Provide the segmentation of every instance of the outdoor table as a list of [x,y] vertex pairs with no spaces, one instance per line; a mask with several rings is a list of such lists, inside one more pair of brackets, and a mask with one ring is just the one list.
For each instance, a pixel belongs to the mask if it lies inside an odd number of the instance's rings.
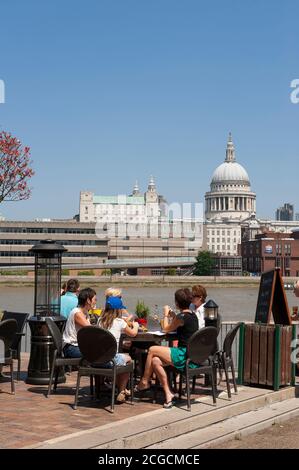
[[123,334],[120,339],[120,352],[122,352],[123,341],[128,341],[132,342],[131,347],[136,347],[139,351],[138,360],[139,364],[138,370],[140,375],[142,375],[144,369],[145,357],[142,358],[142,351],[146,350],[150,347],[156,345],[161,345],[162,341],[167,341],[170,347],[173,345],[173,341],[177,340],[177,332],[168,333],[164,333],[160,331],[151,331],[151,330],[147,332],[142,331],[138,331],[137,336],[133,337]]
[[125,340],[125,341],[138,342],[142,342],[146,343],[151,342],[159,344],[163,341],[167,341],[172,345],[173,341],[177,340],[177,333],[175,332],[171,333],[155,332],[150,331],[146,332],[142,331],[138,331],[137,335],[134,337],[129,336],[125,334],[121,335],[121,338],[120,343]]

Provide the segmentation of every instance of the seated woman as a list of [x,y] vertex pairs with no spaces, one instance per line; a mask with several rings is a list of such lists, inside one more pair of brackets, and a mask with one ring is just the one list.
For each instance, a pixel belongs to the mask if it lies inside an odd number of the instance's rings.
[[64,346],[63,348],[64,356],[68,358],[80,358],[82,355],[78,346],[77,335],[79,329],[85,326],[90,326],[90,322],[88,313],[90,309],[94,309],[96,305],[96,293],[92,288],[87,288],[80,291],[78,297],[78,307],[75,307],[71,312],[68,317],[65,328],[63,334],[63,342]]
[[[122,299],[122,290],[118,288],[111,287],[107,289],[106,289],[105,293],[106,301],[110,298],[108,297],[117,297],[121,299]],[[133,320],[134,316],[134,315],[129,313],[126,306],[124,305],[122,305],[121,314],[122,318],[128,322],[130,322]]]
[[[108,330],[115,338],[117,343],[117,351],[119,348],[119,343],[121,334],[124,333],[129,336],[133,337],[137,335],[139,326],[137,322],[133,322],[132,328],[128,326],[127,322],[122,317],[123,306],[121,298],[111,296],[106,299],[105,309],[100,318],[99,326],[104,329]],[[117,383],[119,394],[116,400],[120,403],[124,402],[129,393],[126,388],[129,378],[129,373],[119,374],[117,378]],[[122,366],[127,364],[132,361],[131,357],[127,354],[121,353],[118,352],[114,359],[117,365]]]
[[154,371],[155,372],[165,393],[165,399],[164,408],[172,408],[174,395],[170,389],[166,373],[164,367],[168,365],[172,365],[181,370],[185,369],[186,359],[186,349],[189,338],[198,330],[198,320],[196,314],[189,309],[192,299],[190,289],[180,289],[175,292],[175,302],[176,306],[181,312],[177,315],[171,310],[169,306],[164,306],[164,315],[162,327],[164,332],[170,332],[177,331],[178,341],[178,347],[152,346],[149,350],[146,362],[144,374],[137,387],[137,391],[143,391],[150,389],[150,379]]

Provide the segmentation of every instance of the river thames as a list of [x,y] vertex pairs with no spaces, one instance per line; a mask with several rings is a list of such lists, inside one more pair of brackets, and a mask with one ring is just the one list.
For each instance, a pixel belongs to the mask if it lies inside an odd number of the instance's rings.
[[[208,289],[208,295],[207,299],[212,298],[218,305],[223,321],[254,321],[258,294],[258,286],[254,287],[212,287]],[[123,287],[123,300],[129,311],[134,312],[136,304],[138,300],[143,300],[153,314],[156,312],[156,304],[160,310],[163,305],[168,304],[174,308],[174,293],[177,287],[172,288],[168,287]],[[7,310],[33,313],[33,295],[34,291],[32,287],[23,287],[0,287],[0,295],[1,297],[0,310]],[[105,286],[95,287],[98,299],[97,305],[100,309],[104,304],[104,296]],[[290,309],[293,305],[298,305],[298,301],[292,291],[286,291],[288,301]]]

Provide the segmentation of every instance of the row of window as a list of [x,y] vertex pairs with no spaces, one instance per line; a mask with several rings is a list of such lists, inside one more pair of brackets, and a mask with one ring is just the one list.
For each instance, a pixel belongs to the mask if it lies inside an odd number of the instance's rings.
[[[55,242],[63,245],[92,246],[106,245],[108,241],[102,240],[55,240]],[[10,239],[0,240],[0,245],[33,245],[37,243],[37,240],[23,239],[24,240]]]
[[[215,250],[215,246],[216,246],[217,253],[218,252],[220,251],[220,245],[213,245],[209,245],[209,247],[214,254]],[[222,251],[229,250],[231,249],[231,246],[229,245],[227,245],[227,247],[224,245],[222,245]],[[237,245],[233,245],[234,252],[235,251],[237,250]]]
[[[221,243],[221,241],[225,242],[226,243],[231,243],[231,238],[227,238],[227,239],[220,240],[220,237],[215,240],[215,238],[210,238],[212,239],[208,240],[208,244],[209,242],[214,243],[215,243],[216,240],[216,243]],[[236,243],[237,241],[237,239],[235,238],[233,238],[233,242]],[[239,241],[240,243],[240,240]]]
[[[85,253],[79,252],[81,253],[71,252],[67,252],[63,254],[63,257],[79,257],[83,258],[88,257],[103,257],[102,253]],[[32,257],[32,255],[28,251],[24,252],[6,251],[0,251],[0,257]]]
[[0,232],[3,233],[53,233],[76,234],[95,234],[95,229],[91,229],[65,228],[54,228],[42,227],[38,228],[22,227],[0,227]]
[[[221,235],[223,235],[227,234],[229,237],[231,234],[232,230],[227,230],[224,229],[220,230],[207,230],[207,235],[211,235],[214,236],[216,231],[216,235],[219,236],[221,231]],[[238,231],[234,230],[233,233],[234,236],[236,236]]]

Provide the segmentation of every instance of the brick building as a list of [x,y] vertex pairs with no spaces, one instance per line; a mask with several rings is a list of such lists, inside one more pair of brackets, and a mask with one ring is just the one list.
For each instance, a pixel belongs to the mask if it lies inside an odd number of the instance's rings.
[[299,277],[299,230],[295,230],[291,233],[286,233],[268,232],[256,235],[255,239],[247,240],[242,240],[241,249],[241,253],[243,260],[243,270],[246,272],[259,274],[265,271],[280,267],[282,276]]

